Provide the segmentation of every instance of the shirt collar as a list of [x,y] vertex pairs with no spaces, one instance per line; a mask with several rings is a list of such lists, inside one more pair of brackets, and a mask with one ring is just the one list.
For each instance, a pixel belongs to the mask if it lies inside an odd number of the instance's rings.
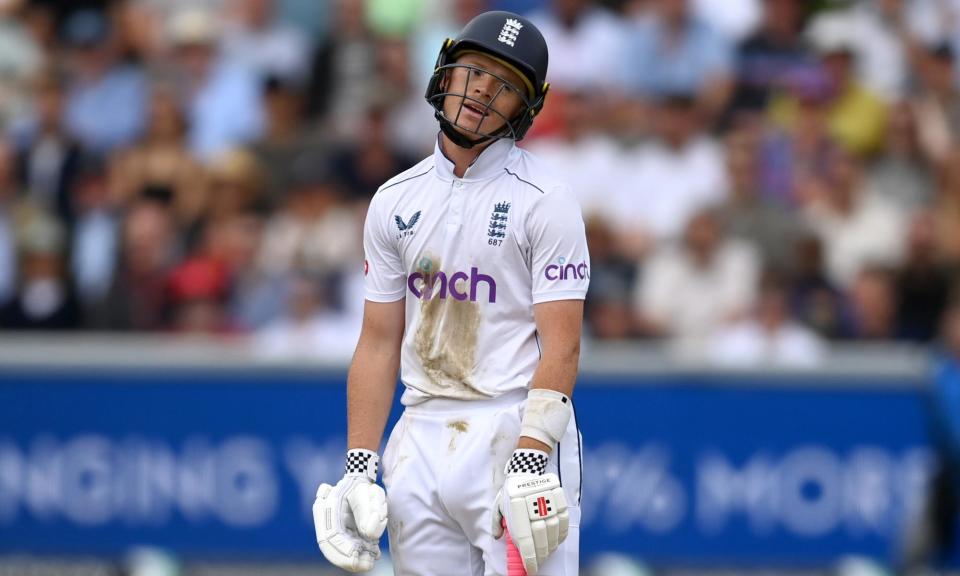
[[[508,159],[515,148],[515,142],[508,138],[501,138],[487,146],[467,169],[462,180],[467,181],[475,181],[487,179],[503,173],[504,169],[508,164]],[[454,172],[454,164],[444,153],[441,147],[441,140],[439,134],[435,145],[434,158],[437,174],[442,180],[449,181],[456,179]]]

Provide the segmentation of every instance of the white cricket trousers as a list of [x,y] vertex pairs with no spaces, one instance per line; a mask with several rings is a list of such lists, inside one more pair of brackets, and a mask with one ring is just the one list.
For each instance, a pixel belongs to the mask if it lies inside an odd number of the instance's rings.
[[[504,481],[504,468],[517,443],[527,390],[519,390],[491,400],[465,400],[433,399],[406,409],[391,433],[383,457],[383,482],[386,489],[389,511],[388,529],[391,555],[396,576],[506,576],[506,551],[505,538],[495,540],[490,529],[495,498]],[[581,472],[581,440],[575,417],[572,417],[564,437],[551,455],[547,470],[559,475],[569,503],[570,528],[568,537],[540,568],[538,576],[578,576]]]

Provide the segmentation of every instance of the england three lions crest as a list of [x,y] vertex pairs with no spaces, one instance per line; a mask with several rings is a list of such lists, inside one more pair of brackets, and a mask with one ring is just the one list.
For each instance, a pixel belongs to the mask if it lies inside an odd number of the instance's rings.
[[512,18],[507,18],[505,23],[498,37],[498,41],[513,48],[523,26],[519,20]]
[[[488,238],[495,240],[501,240],[505,238],[509,217],[509,212],[511,205],[509,202],[497,202],[494,207],[488,228]],[[499,245],[498,241],[495,245]]]

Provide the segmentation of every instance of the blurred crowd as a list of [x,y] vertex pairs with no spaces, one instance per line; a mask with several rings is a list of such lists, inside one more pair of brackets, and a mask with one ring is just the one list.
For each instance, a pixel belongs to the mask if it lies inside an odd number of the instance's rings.
[[680,357],[726,364],[815,365],[834,341],[935,342],[960,283],[960,0],[605,0],[0,0],[0,330],[142,331],[254,336],[263,355],[350,357],[362,310],[362,225],[368,201],[381,183],[431,153],[438,129],[423,93],[440,45],[478,12],[498,8],[524,13],[536,22],[550,45],[550,96],[530,135],[521,142],[570,183],[584,210],[592,261],[585,330],[595,340],[665,339]]

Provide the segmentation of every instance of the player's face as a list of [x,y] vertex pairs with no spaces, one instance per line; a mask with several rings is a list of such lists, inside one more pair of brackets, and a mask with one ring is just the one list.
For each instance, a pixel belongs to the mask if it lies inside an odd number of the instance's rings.
[[481,136],[495,134],[517,114],[524,102],[520,89],[524,85],[522,79],[513,70],[494,59],[481,54],[469,53],[457,58],[456,65],[447,72],[445,91],[451,94],[445,98],[443,110],[446,117],[460,132],[468,136]]

